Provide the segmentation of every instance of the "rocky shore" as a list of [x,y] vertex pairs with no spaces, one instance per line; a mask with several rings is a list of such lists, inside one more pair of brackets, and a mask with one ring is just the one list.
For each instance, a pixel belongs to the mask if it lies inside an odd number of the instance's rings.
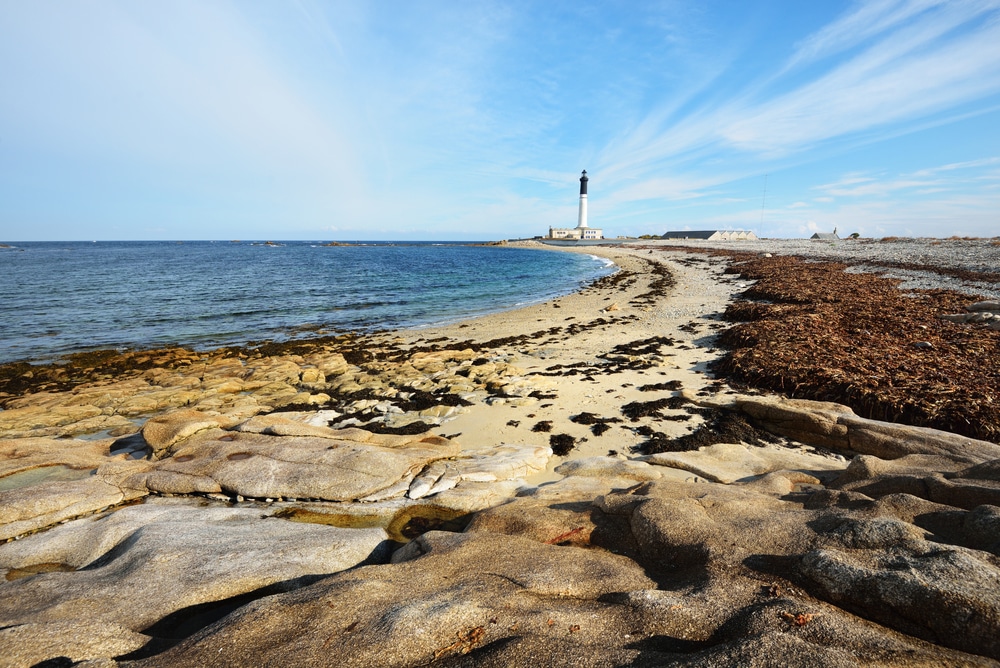
[[585,249],[613,259],[621,269],[578,293],[520,310],[441,327],[197,352],[180,349],[79,355],[58,366],[0,366],[0,654],[0,666],[336,666],[1000,665],[1000,350],[1000,246],[989,241],[902,240],[884,242],[697,244]]

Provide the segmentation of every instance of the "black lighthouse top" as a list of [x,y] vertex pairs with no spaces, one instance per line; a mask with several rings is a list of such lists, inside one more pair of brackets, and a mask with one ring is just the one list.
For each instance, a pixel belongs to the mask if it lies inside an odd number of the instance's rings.
[[587,195],[587,184],[589,180],[587,176],[586,170],[583,170],[582,175],[580,179],[580,195]]

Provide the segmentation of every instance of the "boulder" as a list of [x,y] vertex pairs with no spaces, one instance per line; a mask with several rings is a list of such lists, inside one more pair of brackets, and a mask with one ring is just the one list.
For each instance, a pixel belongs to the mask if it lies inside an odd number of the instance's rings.
[[[888,527],[883,527],[883,536],[873,541],[849,542],[848,547],[857,546],[858,550],[821,549],[808,552],[801,560],[802,573],[816,585],[814,590],[835,603],[846,606],[864,616],[916,636],[950,647],[1000,659],[1000,560],[964,548],[948,548],[914,539],[908,534],[906,542],[892,547]],[[872,547],[890,548],[886,550],[867,549]]]

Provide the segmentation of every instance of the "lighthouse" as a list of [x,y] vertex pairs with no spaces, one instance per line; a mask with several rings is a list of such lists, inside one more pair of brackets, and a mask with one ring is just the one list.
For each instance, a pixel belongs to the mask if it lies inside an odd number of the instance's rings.
[[586,170],[583,170],[580,180],[578,222],[576,228],[562,228],[550,227],[548,236],[544,238],[553,239],[587,241],[603,239],[603,230],[599,228],[592,228],[588,226],[588,178]]

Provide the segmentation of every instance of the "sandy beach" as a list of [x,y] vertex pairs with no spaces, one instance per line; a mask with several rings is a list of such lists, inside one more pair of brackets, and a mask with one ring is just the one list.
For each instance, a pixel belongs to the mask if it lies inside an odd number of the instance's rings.
[[[523,344],[494,350],[534,380],[544,398],[533,401],[503,400],[477,405],[441,427],[466,448],[475,450],[505,442],[548,446],[552,434],[568,434],[576,442],[567,459],[606,455],[610,450],[625,457],[647,438],[635,430],[650,421],[640,419],[615,423],[602,436],[596,436],[588,425],[571,421],[582,412],[622,421],[621,407],[661,397],[665,391],[647,389],[656,384],[698,392],[711,386],[714,392],[719,389],[705,369],[722,354],[714,343],[724,309],[746,284],[722,273],[723,266],[678,252],[651,253],[645,250],[594,248],[570,252],[585,252],[614,260],[620,272],[614,279],[553,301],[512,312],[490,315],[470,322],[400,334],[408,345],[444,337],[454,341],[485,342],[540,331]],[[663,421],[658,429],[669,438],[686,433],[703,421],[677,408],[666,412],[685,421]],[[558,478],[551,471],[562,459],[552,459],[545,473],[530,477],[531,484]],[[671,285],[658,288],[653,268],[662,268],[670,277]],[[645,344],[658,337],[662,343]],[[537,425],[551,425],[542,432]]]
[[612,260],[619,270],[574,294],[528,307],[436,327],[197,352],[181,349],[83,354],[58,365],[0,367],[0,657],[0,665],[174,666],[193,665],[704,665],[815,665],[995,665],[1000,656],[1000,484],[995,361],[1000,345],[997,244],[987,241],[905,240],[827,245],[770,241],[733,245],[642,243],[541,252],[586,252]]

